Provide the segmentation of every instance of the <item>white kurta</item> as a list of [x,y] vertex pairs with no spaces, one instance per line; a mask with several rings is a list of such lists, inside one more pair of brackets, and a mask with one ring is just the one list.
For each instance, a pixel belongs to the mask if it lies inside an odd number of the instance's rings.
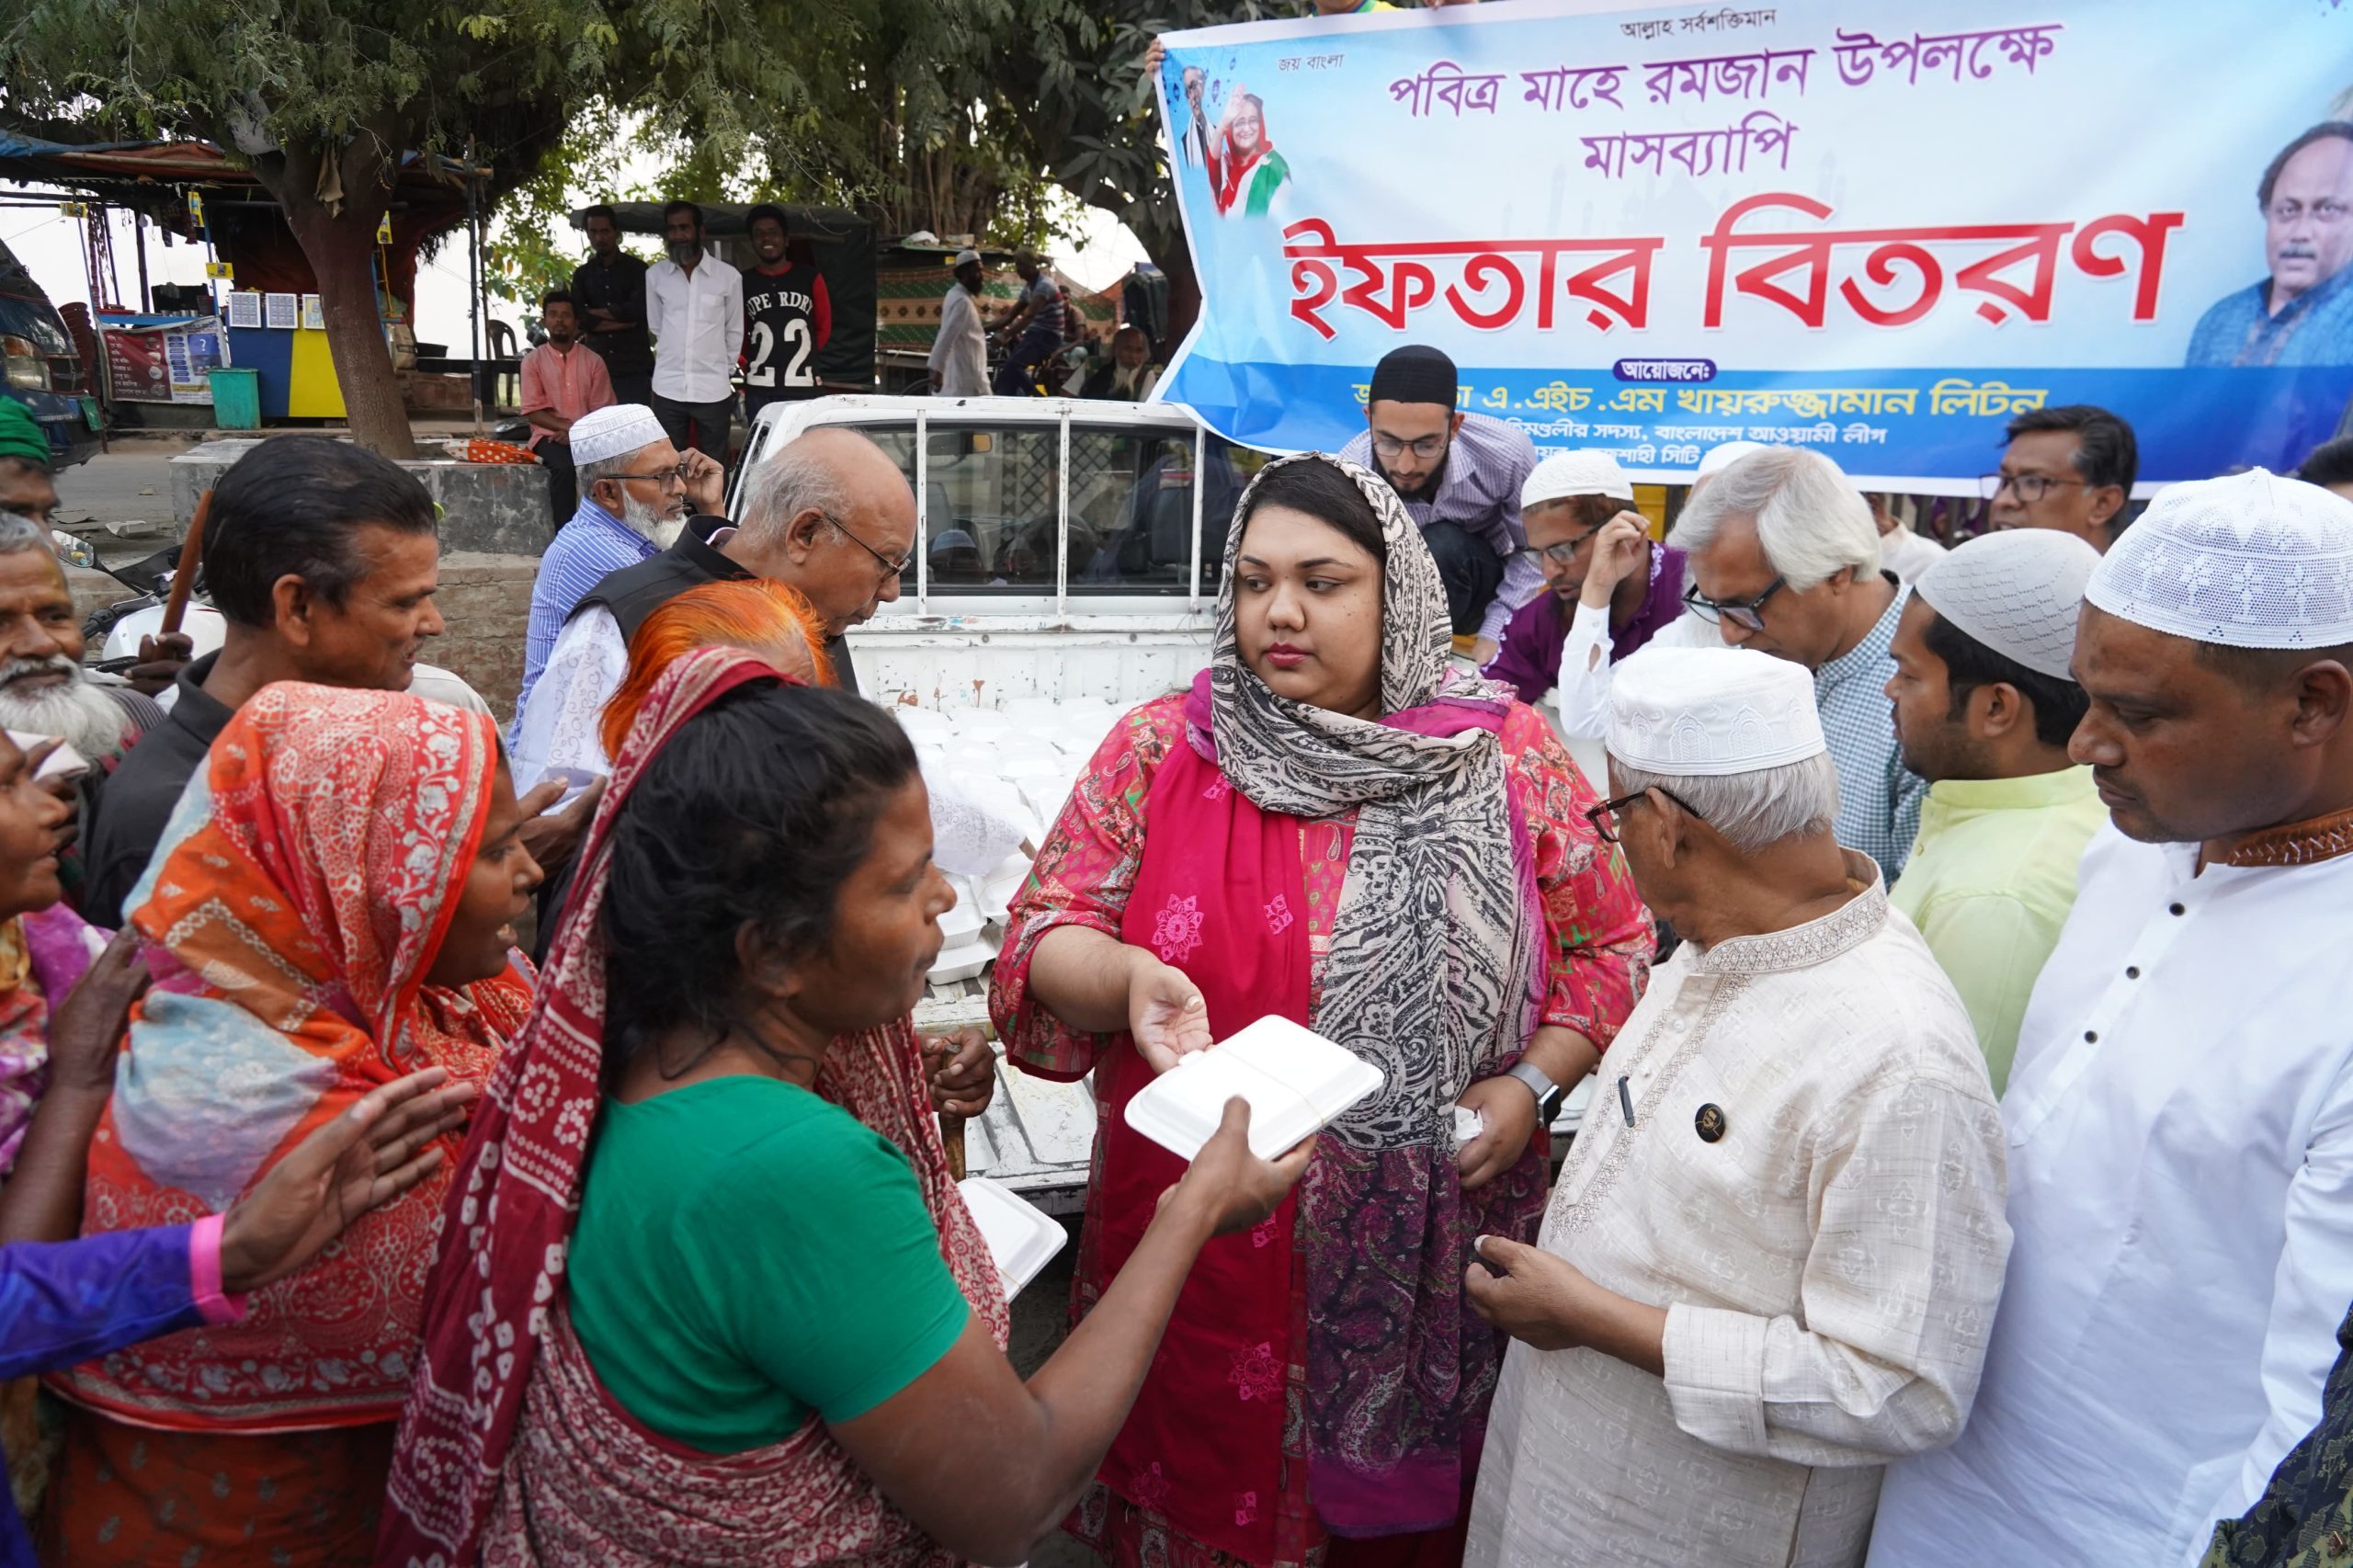
[[[1611,1290],[1668,1308],[1664,1380],[1597,1351],[1509,1347],[1472,1506],[1466,1568],[1838,1568],[1860,1562],[1885,1460],[1949,1442],[1969,1412],[2008,1247],[1999,1115],[1967,1014],[1913,926],[1889,907],[1871,862],[1850,852],[1849,866],[1870,885],[1832,915],[1782,933],[1681,949],[1662,968],[1600,1066],[1595,1096],[1552,1199],[1539,1243]],[[1723,1136],[1711,1143],[1698,1131],[1703,1106],[1721,1112]],[[1622,1075],[1636,1113],[1629,1130],[1618,1089]]]
[[2138,845],[2109,826],[2086,849],[2076,904],[2029,1003],[2006,1099],[2016,1247],[1975,1416],[1952,1449],[1893,1467],[1874,1540],[1873,1568],[2072,1568],[2089,1562],[2164,1566],[2196,1558],[2217,1518],[2243,1513],[2288,1449],[2314,1424],[2353,1283],[2353,974],[2339,940],[2353,903],[2353,858],[2288,868],[2195,868],[2195,846]]
[[[611,771],[601,735],[603,710],[626,676],[629,653],[617,619],[600,604],[574,616],[565,625],[519,719],[513,772],[519,793],[550,778],[563,778],[569,786],[566,799],[590,780]],[[1020,846],[1024,829],[981,806],[953,778],[924,771],[935,836],[934,858],[942,869],[955,874],[980,875],[996,868]]]

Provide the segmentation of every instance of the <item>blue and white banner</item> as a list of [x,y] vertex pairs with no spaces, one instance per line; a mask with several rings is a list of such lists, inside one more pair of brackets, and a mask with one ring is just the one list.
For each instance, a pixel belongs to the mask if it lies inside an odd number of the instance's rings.
[[1177,188],[1205,298],[1201,319],[1161,391],[1236,441],[1271,449],[1337,448],[1362,426],[1370,367],[1400,344],[1434,344],[1460,365],[1461,408],[1520,424],[1540,447],[1608,448],[1641,479],[1681,481],[1708,447],[1733,438],[1810,445],[1878,487],[1968,493],[1997,460],[2006,419],[2034,406],[2095,402],[2127,416],[2139,432],[2144,483],[2210,475],[2244,464],[2290,468],[2347,417],[2353,366],[2353,0],[2244,0],[2200,6],[2131,0],[1827,0],[1601,10],[1586,0],[1511,2],[1244,25],[1168,34],[1160,85]]

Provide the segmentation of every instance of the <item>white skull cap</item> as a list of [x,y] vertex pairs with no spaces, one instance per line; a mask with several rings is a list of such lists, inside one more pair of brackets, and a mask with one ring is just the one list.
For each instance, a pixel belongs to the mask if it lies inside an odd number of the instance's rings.
[[1739,775],[1801,762],[1826,751],[1811,672],[1795,663],[1747,649],[1652,646],[1628,658],[1612,672],[1607,741],[1608,753],[1621,765],[1651,773],[1683,777]]
[[1913,591],[1948,622],[1976,642],[2032,671],[2059,679],[2068,680],[2075,630],[2086,585],[2101,557],[2092,546],[2075,535],[2052,529],[2029,528],[1997,532],[1967,540],[1938,558],[1916,581]]
[[1522,488],[1522,508],[1574,496],[1601,495],[1631,503],[1633,499],[1632,486],[1613,456],[1602,450],[1565,450],[1550,453],[1531,471]]
[[2353,642],[2353,503],[2321,487],[2256,469],[2224,477],[2167,485],[2109,551],[2090,576],[2085,597],[2105,612],[2156,631],[2207,643],[2249,649],[2325,648]]
[[666,434],[652,409],[642,404],[620,403],[590,411],[575,420],[568,432],[572,456],[575,464],[584,465],[609,460],[666,438]]

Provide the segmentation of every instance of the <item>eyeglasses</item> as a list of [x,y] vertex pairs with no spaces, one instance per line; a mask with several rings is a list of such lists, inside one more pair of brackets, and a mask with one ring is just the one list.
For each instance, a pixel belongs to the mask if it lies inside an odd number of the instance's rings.
[[[1614,814],[1620,809],[1646,797],[1648,790],[1638,790],[1612,800],[1605,801],[1586,809],[1584,814],[1602,842],[1609,844],[1620,843]],[[1658,791],[1696,821],[1706,822],[1704,815],[1677,795],[1662,788]]]
[[820,513],[831,526],[868,552],[884,568],[883,580],[904,574],[913,559],[912,552],[894,559],[876,550],[838,519],[828,514]]
[[1516,558],[1540,566],[1546,561],[1565,566],[1572,563],[1576,552],[1592,540],[1607,527],[1607,523],[1579,535],[1574,539],[1545,547],[1529,546],[1514,552]]
[[689,476],[688,466],[683,461],[675,468],[661,470],[647,473],[620,473],[610,476],[619,480],[662,483],[665,488],[685,489],[688,482]]
[[2014,475],[1998,473],[1980,475],[1981,497],[1988,502],[1996,499],[2005,486],[2012,489],[2021,502],[2030,505],[2040,501],[2052,487],[2061,485],[2087,485],[2088,482],[2082,479],[2029,473]]
[[1407,441],[1376,432],[1371,435],[1371,444],[1377,455],[1384,459],[1394,459],[1410,449],[1416,458],[1426,460],[1436,459],[1446,450],[1449,437],[1446,434],[1431,435]]
[[1713,600],[1701,594],[1695,585],[1686,589],[1683,598],[1688,608],[1711,623],[1727,621],[1752,631],[1763,631],[1762,608],[1786,585],[1786,578],[1778,576],[1760,594],[1745,600]]

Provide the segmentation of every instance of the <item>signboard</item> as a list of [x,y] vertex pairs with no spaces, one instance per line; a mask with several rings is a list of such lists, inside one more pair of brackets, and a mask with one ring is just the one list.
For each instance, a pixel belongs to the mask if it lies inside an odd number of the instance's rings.
[[225,335],[219,319],[207,317],[172,327],[105,327],[103,331],[111,397],[117,402],[210,403],[210,369],[229,362]]
[[1685,481],[1707,448],[1734,438],[1810,446],[1878,487],[1970,494],[1996,460],[2006,418],[2041,405],[2103,403],[2136,425],[2146,482],[2210,475],[2244,463],[2289,468],[2336,428],[2353,397],[2353,230],[2340,177],[2353,102],[2353,6],[2271,0],[2228,7],[2153,7],[2129,0],[1779,0],[1779,4],[1603,10],[1577,0],[1517,3],[1291,20],[1169,33],[1159,87],[1204,313],[1158,395],[1194,406],[1215,429],[1255,447],[1336,449],[1362,428],[1370,367],[1400,344],[1434,344],[1461,367],[1460,407],[1519,424],[1540,447],[1609,449],[1638,479]]

